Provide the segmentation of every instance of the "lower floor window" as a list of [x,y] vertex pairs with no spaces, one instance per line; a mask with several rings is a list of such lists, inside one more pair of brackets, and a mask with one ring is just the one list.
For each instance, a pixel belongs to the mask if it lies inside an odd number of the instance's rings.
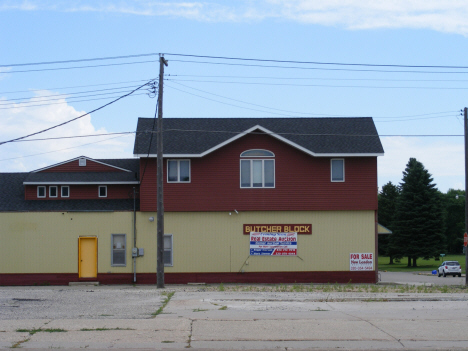
[[126,234],[112,234],[111,245],[112,245],[111,260],[111,266],[126,266]]
[[173,235],[171,234],[165,234],[164,237],[164,253],[163,257],[164,265],[167,266],[173,266],[173,249],[172,251],[173,245]]

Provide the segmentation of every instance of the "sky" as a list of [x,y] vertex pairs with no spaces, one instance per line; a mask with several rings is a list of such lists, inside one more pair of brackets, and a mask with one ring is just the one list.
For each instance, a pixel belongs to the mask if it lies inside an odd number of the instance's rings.
[[[439,190],[464,189],[463,108],[468,105],[468,21],[468,2],[459,0],[436,1],[430,0],[320,0],[155,1],[143,0],[90,0],[76,1],[28,0],[0,1],[0,142],[37,132],[73,119],[107,104],[159,76],[158,54],[162,53],[169,63],[165,69],[163,117],[373,117],[386,154],[378,158],[378,187],[390,182],[398,185],[410,156],[418,159],[432,175]],[[135,131],[138,117],[154,117],[156,100],[146,85],[133,94],[72,122],[26,139],[47,139],[0,144],[0,172],[26,172],[83,155],[94,158],[132,158],[134,134],[111,134]],[[250,60],[223,59],[218,57],[241,58]]]

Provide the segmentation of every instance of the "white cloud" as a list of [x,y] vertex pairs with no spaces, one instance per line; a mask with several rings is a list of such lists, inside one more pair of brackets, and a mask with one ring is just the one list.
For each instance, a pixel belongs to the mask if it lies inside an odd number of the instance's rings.
[[26,11],[39,10],[52,11],[99,12],[118,13],[134,15],[179,17],[201,21],[225,22],[259,20],[272,18],[312,24],[343,27],[349,29],[397,28],[417,28],[468,35],[468,2],[464,0],[329,0],[260,0],[256,1],[248,0],[224,1],[165,1],[123,0],[118,2],[109,0],[54,1],[40,0],[31,0],[22,2],[12,1],[7,1],[0,5],[0,10],[22,10]]
[[[109,136],[63,139],[25,142],[16,142],[0,145],[0,171],[5,172],[15,172],[30,171],[45,166],[83,155],[95,158],[117,158],[132,157],[131,148],[134,135],[119,137]],[[21,104],[7,105],[2,104],[13,102],[5,99],[0,99],[0,107],[15,107],[2,110],[2,118],[0,122],[0,141],[8,140],[45,129],[82,115],[85,111],[78,111],[67,103],[65,99],[59,100],[57,104],[31,107],[25,107]],[[37,135],[31,138],[50,138],[108,133],[104,128],[97,129],[93,126],[91,114],[65,125]],[[44,95],[52,95],[52,92],[40,91],[35,98],[28,100],[35,105],[39,104],[45,99]]]
[[446,139],[387,137],[382,137],[381,139],[385,152],[385,156],[379,157],[378,162],[379,187],[381,187],[389,181],[395,184],[400,184],[402,177],[402,173],[411,157],[415,158],[422,163],[433,177],[435,182],[440,190],[445,192],[450,188],[464,189],[464,178],[465,174],[464,165],[464,147],[463,138]]

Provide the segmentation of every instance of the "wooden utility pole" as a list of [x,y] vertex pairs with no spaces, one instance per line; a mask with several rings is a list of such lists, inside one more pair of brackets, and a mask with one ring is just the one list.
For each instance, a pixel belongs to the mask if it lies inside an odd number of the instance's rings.
[[163,120],[162,122],[163,114],[163,89],[164,67],[168,65],[167,61],[160,54],[160,69],[159,78],[158,101],[157,139],[157,278],[157,288],[164,288],[164,214],[163,191]]
[[[464,149],[465,157],[465,233],[468,233],[468,191],[467,193],[468,187],[468,109],[466,106],[464,109],[464,135],[465,151]],[[465,247],[465,286],[468,286],[468,247]]]

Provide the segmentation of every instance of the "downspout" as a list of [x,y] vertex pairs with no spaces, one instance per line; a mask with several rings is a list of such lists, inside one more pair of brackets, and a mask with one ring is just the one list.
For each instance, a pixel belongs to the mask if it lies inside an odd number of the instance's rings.
[[[134,186],[133,188],[133,197],[134,201],[133,218],[133,239],[134,243],[133,247],[135,248],[137,247],[136,244],[136,191]],[[134,275],[133,282],[136,283],[136,256],[134,256],[133,259],[133,263]]]

